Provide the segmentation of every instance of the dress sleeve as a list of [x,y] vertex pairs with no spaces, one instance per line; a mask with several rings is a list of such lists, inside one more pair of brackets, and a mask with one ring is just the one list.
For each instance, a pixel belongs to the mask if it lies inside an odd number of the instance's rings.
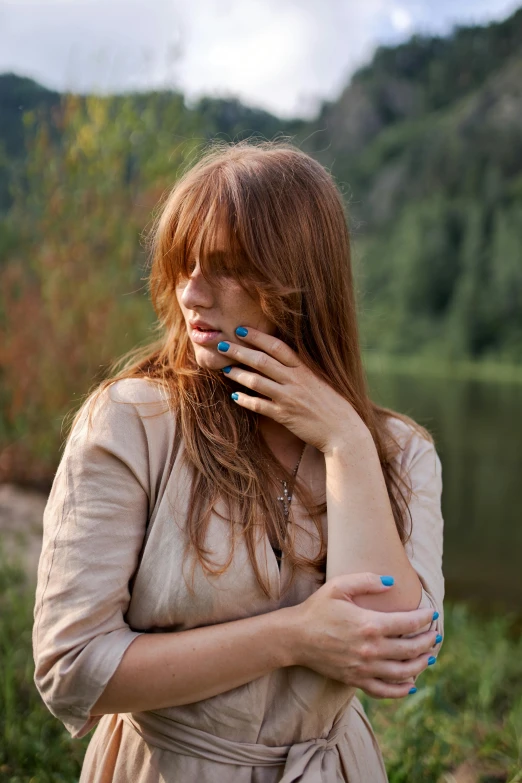
[[42,552],[39,560],[32,635],[36,686],[47,707],[65,726],[74,739],[83,737],[97,724],[101,716],[91,716],[90,711],[118,666],[127,648],[142,632],[133,631],[124,619],[130,600],[129,583],[136,568],[147,525],[149,501],[149,477],[146,433],[135,405],[113,398],[119,382],[104,390],[95,404],[90,429],[87,419],[92,397],[86,402],[69,438],[57,471],[44,512]]
[[[421,582],[422,590],[419,608],[428,607],[439,613],[439,617],[422,628],[418,633],[428,630],[436,630],[439,635],[444,636],[444,618],[443,603],[445,588],[442,567],[443,545],[443,520],[441,504],[442,492],[442,465],[434,444],[416,433],[412,438],[402,469],[408,474],[412,489],[412,495],[409,504],[412,523],[411,535],[405,546],[405,551]],[[434,656],[438,654],[442,641],[432,649]]]

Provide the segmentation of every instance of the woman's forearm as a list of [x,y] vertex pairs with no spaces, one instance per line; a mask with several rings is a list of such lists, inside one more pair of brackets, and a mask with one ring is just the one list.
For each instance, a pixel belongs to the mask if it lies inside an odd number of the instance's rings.
[[382,594],[364,595],[358,596],[356,602],[361,607],[383,611],[405,611],[417,608],[421,599],[421,583],[407,556],[397,530],[375,444],[369,433],[358,432],[325,454],[328,531],[327,580],[338,575],[367,571],[394,577],[394,587]]
[[118,667],[91,711],[91,715],[134,712],[154,710],[196,702],[227,691],[263,676],[277,668],[292,665],[295,645],[291,610],[284,608],[272,612],[235,621],[178,632],[145,634],[138,637],[129,645]]

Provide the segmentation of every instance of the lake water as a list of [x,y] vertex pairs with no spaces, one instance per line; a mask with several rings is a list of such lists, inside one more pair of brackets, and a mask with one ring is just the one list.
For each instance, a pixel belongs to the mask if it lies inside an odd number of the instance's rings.
[[443,469],[443,493],[442,504],[445,527],[443,568],[446,581],[447,598],[471,600],[484,606],[522,609],[522,385],[469,380],[457,380],[368,372],[372,398],[378,403],[407,414],[426,427],[433,434]]

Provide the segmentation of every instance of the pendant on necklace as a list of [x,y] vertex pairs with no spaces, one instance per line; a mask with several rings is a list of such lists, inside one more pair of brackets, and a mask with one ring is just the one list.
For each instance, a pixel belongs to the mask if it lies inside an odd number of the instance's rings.
[[292,499],[292,497],[288,492],[287,480],[280,480],[283,485],[283,496],[276,498],[283,503],[283,512],[285,517],[287,517],[289,513],[289,505]]
[[[276,498],[283,503],[283,512],[286,519],[289,514],[289,506],[292,500],[292,495],[288,491],[288,484],[287,480],[279,479],[283,485],[283,496]],[[306,442],[303,446],[299,459],[292,473],[293,478],[295,479],[298,470],[304,451],[306,444]]]

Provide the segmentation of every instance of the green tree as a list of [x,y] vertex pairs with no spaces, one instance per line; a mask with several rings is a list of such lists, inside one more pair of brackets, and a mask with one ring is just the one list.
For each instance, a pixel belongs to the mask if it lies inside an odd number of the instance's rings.
[[[196,153],[197,143],[186,138],[191,123],[181,100],[158,104],[153,101],[140,111],[132,97],[116,98],[65,96],[52,125],[38,122],[37,115],[27,114],[28,152],[23,181],[19,183],[9,218],[17,233],[18,245],[9,252],[0,276],[0,311],[4,336],[0,350],[4,443],[9,444],[1,460],[3,472],[13,478],[38,477],[37,462],[43,475],[52,475],[61,436],[62,417],[87,392],[94,380],[103,376],[111,362],[137,344],[149,340],[154,319],[144,281],[146,260],[140,239],[160,195],[174,183],[187,156]],[[52,139],[57,126],[61,143]]]

